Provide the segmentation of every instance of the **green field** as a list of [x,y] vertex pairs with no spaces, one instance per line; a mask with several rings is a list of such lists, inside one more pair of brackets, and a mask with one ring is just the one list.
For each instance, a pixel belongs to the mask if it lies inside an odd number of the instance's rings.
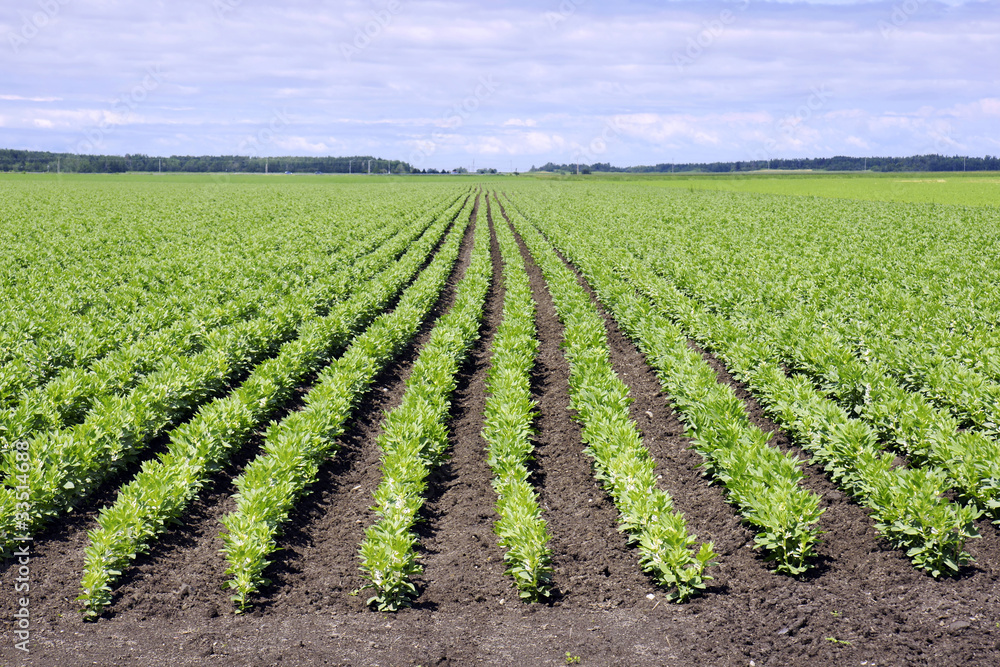
[[948,204],[970,206],[1000,206],[1000,174],[993,172],[895,173],[863,173],[750,172],[745,174],[594,174],[580,177],[570,176],[538,175],[543,179],[563,180],[610,181],[661,187],[823,197],[878,201],[887,201]]
[[[419,603],[426,585],[470,574],[424,569],[422,546],[444,516],[426,511],[451,464],[456,397],[482,378],[473,449],[494,496],[464,509],[499,537],[481,548],[503,564],[512,601],[548,604],[576,584],[564,575],[563,539],[590,539],[580,527],[567,538],[549,507],[557,472],[535,475],[531,462],[558,447],[584,456],[593,478],[577,488],[604,501],[621,532],[622,550],[647,587],[627,595],[709,605],[737,594],[711,585],[713,576],[764,577],[822,599],[841,594],[824,574],[841,559],[862,573],[870,553],[889,554],[891,572],[949,604],[973,587],[995,587],[1000,494],[1000,177],[990,174],[506,177],[224,176],[134,174],[121,176],[0,176],[0,467],[0,544],[9,555],[24,536],[60,545],[79,585],[52,597],[52,614],[79,610],[93,622],[112,612],[133,571],[170,570],[157,546],[191,520],[211,521],[203,569],[232,594],[232,611],[250,611],[286,577],[286,534],[312,490],[350,495],[359,515],[346,567],[370,609],[391,613]],[[637,371],[621,367],[623,344],[638,352],[685,447],[696,451],[701,467],[661,459],[652,433],[666,416],[632,409]],[[366,481],[350,491],[328,481],[354,423],[376,423]],[[559,343],[568,375],[559,388],[532,379],[544,344]],[[580,428],[571,438],[537,422],[540,409],[558,399]],[[381,411],[363,407],[393,377],[406,377],[398,402]],[[717,508],[703,511],[700,493],[716,494]],[[980,614],[1000,614],[994,595]],[[757,560],[738,560],[744,541]],[[85,531],[71,521],[89,511]],[[217,501],[198,505],[208,488]]]

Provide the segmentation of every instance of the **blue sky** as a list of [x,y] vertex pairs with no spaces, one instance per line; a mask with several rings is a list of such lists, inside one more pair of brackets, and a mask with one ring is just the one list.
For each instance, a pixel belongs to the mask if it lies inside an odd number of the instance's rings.
[[293,155],[372,155],[403,159],[423,168],[486,167],[525,169],[549,161],[624,165],[846,155],[1000,154],[1000,1],[815,2],[736,0],[730,2],[553,0],[480,3],[461,1],[373,0],[266,2],[259,0],[6,0],[0,12],[0,147],[86,153]]

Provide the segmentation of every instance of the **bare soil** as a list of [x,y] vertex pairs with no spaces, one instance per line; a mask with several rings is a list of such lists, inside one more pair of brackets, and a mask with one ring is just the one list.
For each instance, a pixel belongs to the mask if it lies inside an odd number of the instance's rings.
[[[75,600],[89,531],[98,508],[114,500],[113,485],[103,490],[90,510],[77,511],[36,540],[30,556],[30,653],[14,649],[17,561],[7,561],[0,570],[0,665],[20,665],[532,665],[630,665],[994,665],[1000,663],[1000,539],[994,526],[981,522],[982,538],[968,545],[977,562],[958,578],[936,581],[914,570],[904,555],[880,541],[866,512],[839,492],[819,469],[807,465],[804,484],[824,497],[824,537],[816,569],[800,579],[776,575],[753,548],[753,538],[721,490],[700,474],[701,461],[644,358],[606,315],[613,365],[636,399],[630,409],[657,464],[663,485],[700,540],[711,540],[720,556],[706,595],[684,605],[671,604],[638,568],[636,552],[617,529],[615,508],[595,482],[568,404],[568,367],[560,348],[563,332],[537,266],[525,255],[535,299],[541,348],[533,381],[540,412],[533,476],[552,535],[556,593],[548,604],[522,604],[508,579],[492,528],[494,497],[480,433],[490,343],[501,316],[503,294],[497,247],[493,246],[495,271],[479,342],[464,368],[452,404],[452,457],[433,474],[420,530],[423,572],[416,606],[391,615],[368,610],[356,552],[366,526],[373,522],[371,494],[379,482],[377,438],[382,415],[400,403],[407,376],[438,315],[446,311],[471,255],[471,229],[448,287],[419,336],[383,374],[358,409],[339,453],[327,463],[281,540],[282,547],[266,574],[272,581],[252,613],[236,616],[222,587],[225,580],[219,518],[232,509],[232,480],[259,448],[259,441],[244,449],[157,546],[130,569],[107,615],[95,623],[83,623]],[[801,455],[718,360],[701,351],[723,382],[734,387],[754,422],[773,435],[774,445]],[[475,224],[507,224],[501,212],[481,199]]]

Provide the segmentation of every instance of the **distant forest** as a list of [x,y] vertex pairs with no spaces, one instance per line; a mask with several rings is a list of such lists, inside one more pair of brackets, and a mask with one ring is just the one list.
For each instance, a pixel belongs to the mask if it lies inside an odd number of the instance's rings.
[[[309,157],[183,156],[157,157],[138,154],[121,156],[111,155],[82,155],[8,149],[0,149],[0,172],[101,173],[145,172],[284,173],[367,173],[382,174],[449,173],[432,169],[420,170],[403,161],[364,156],[344,157]],[[916,171],[1000,171],[1000,157],[978,157],[946,156],[933,154],[907,157],[848,157],[788,159],[703,163],[663,163],[650,166],[616,167],[609,163],[581,164],[557,164],[550,162],[539,168],[533,167],[530,171],[581,173],[655,173],[688,172],[721,173],[754,171],[768,168],[776,170],[859,171],[866,170],[877,172]],[[466,169],[458,168],[453,172],[466,174]],[[479,173],[496,172],[491,169],[480,169]]]
[[859,171],[866,169],[874,172],[970,171],[1000,171],[1000,157],[988,156],[984,158],[932,154],[907,157],[854,157],[838,156],[830,158],[776,159],[768,160],[703,163],[663,163],[652,166],[614,167],[607,163],[598,163],[587,165],[549,163],[539,168],[532,167],[531,171],[563,172],[572,173],[612,172],[625,173],[649,173],[694,172],[719,173],[754,171],[762,169],[783,170]]
[[82,155],[6,149],[0,149],[0,171],[83,173],[164,172],[203,172],[282,173],[286,172],[301,173],[369,173],[380,174],[438,173],[433,170],[421,172],[406,162],[366,156],[342,157],[294,157],[188,156],[154,157],[139,154],[122,156],[104,155]]

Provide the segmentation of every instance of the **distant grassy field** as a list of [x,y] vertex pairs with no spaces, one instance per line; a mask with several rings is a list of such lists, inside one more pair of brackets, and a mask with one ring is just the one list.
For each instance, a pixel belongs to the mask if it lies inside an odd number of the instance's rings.
[[714,190],[851,199],[856,200],[951,204],[974,206],[1000,206],[1000,172],[885,173],[757,172],[742,174],[596,174],[584,176],[544,176],[550,178],[605,180],[618,180],[643,183],[653,187],[685,188],[695,190]]
[[464,183],[484,180],[490,182],[535,179],[546,181],[623,182],[658,187],[757,193],[877,201],[1000,207],[1000,172],[838,173],[812,172],[752,172],[737,174],[686,173],[682,174],[594,174],[577,176],[546,173],[522,174],[518,177],[503,175],[461,175],[378,176],[335,174],[206,174],[184,173],[156,174],[141,173],[119,174],[0,174],[0,181],[64,182],[68,184],[97,183],[144,183],[220,185],[259,184],[290,186],[354,183],[386,183],[441,182]]

